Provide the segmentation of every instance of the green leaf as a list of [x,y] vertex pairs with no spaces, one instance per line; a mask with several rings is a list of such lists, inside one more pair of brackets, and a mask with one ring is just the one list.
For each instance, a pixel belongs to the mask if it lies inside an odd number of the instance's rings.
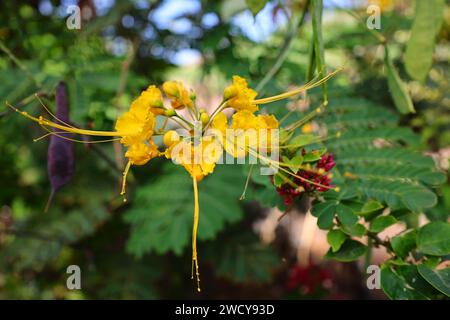
[[428,223],[428,224],[420,228],[417,237],[417,244],[418,250],[425,254],[438,256],[442,256],[450,254],[450,224],[446,222],[438,221]]
[[341,230],[330,230],[327,235],[327,240],[331,247],[332,251],[333,252],[334,252],[338,251],[344,242],[347,237]]
[[336,252],[334,252],[330,249],[325,256],[325,258],[345,262],[353,261],[366,254],[368,248],[360,242],[354,240],[348,239],[342,244],[340,249]]
[[320,138],[316,136],[311,134],[299,134],[291,139],[288,143],[288,145],[292,145],[294,147],[288,148],[291,151],[295,151],[299,149],[301,147],[314,143]]
[[335,207],[336,205],[336,201],[325,201],[327,202],[322,202],[313,204],[311,209],[311,213],[314,217],[318,217],[324,213],[329,207]]
[[285,183],[285,179],[279,174],[278,173],[274,175],[274,184],[276,187],[280,187],[281,186]]
[[311,162],[318,161],[321,157],[320,153],[318,152],[313,152],[315,151],[311,152],[310,152],[304,155],[303,160],[306,164],[306,162]]
[[405,85],[401,79],[388,53],[388,48],[386,45],[385,50],[385,65],[387,73],[388,85],[392,97],[396,106],[400,113],[405,114],[412,113],[416,113],[410,96]]
[[287,164],[292,165],[288,167],[290,168],[292,172],[296,173],[299,171],[299,167],[303,162],[303,156],[299,155],[295,155],[294,157],[290,159],[285,156],[282,157],[283,161]]
[[256,16],[265,6],[267,2],[267,0],[246,0],[246,3],[251,12],[252,12],[253,16]]
[[372,200],[367,201],[360,210],[360,211],[356,213],[360,216],[367,217],[373,217],[373,215],[377,213],[381,213],[382,209],[384,209],[384,206],[379,201],[371,199]]
[[318,214],[318,219],[317,223],[320,229],[327,230],[332,228],[333,226],[333,222],[336,209],[336,205],[332,204],[328,206],[324,206],[324,209],[321,210],[319,216]]
[[390,216],[381,216],[377,217],[371,221],[371,222],[369,230],[374,233],[378,233],[382,231],[388,227],[396,223],[397,221],[394,217],[389,215]]
[[398,265],[394,267],[386,265],[381,267],[380,282],[383,290],[390,299],[403,300],[426,300],[433,299],[437,296],[438,292],[423,279],[418,272],[416,266],[410,265]]
[[[153,251],[160,254],[170,251],[180,255],[190,243],[193,219],[194,199],[191,178],[183,168],[171,165],[159,179],[139,188],[136,192],[136,197],[133,203],[133,207],[129,209],[125,216],[125,221],[131,224],[131,233],[127,246],[128,251],[138,256]],[[221,230],[225,227],[226,223],[238,221],[243,216],[239,203],[240,188],[235,187],[244,185],[245,179],[238,166],[218,166],[213,175],[206,177],[199,185],[199,202],[200,210],[198,238],[202,240],[211,239]]]
[[340,222],[344,225],[354,225],[358,222],[358,218],[354,213],[353,209],[348,206],[340,204],[336,208],[336,212]]
[[427,281],[435,288],[446,295],[446,296],[450,297],[450,268],[446,268],[441,270],[434,270],[424,265],[418,265],[417,267],[420,274],[423,278]]
[[353,225],[343,225],[341,226],[341,230],[345,233],[351,236],[360,237],[367,233],[365,232],[367,231],[365,227],[361,224],[357,224]]
[[394,237],[391,240],[391,244],[394,251],[397,256],[403,259],[406,258],[411,251],[416,248],[416,241],[417,233],[414,229],[404,234]]
[[435,39],[438,31],[439,31],[443,21],[443,14],[445,6],[445,0],[433,0],[425,1],[415,0],[415,16],[409,41],[407,42],[405,56],[405,67],[408,74],[414,79],[423,82],[426,78],[429,71],[432,65],[432,59],[435,43]]

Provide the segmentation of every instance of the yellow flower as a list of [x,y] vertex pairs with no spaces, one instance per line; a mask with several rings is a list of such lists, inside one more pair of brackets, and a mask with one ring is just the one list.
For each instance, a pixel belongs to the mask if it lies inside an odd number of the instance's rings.
[[255,97],[257,96],[257,92],[252,89],[248,87],[247,81],[243,78],[238,76],[233,76],[233,84],[227,87],[224,91],[224,97],[228,102],[228,106],[233,108],[238,111],[243,110],[254,112],[258,110],[258,107],[255,102]]
[[148,139],[152,136],[154,130],[155,122],[155,118],[149,107],[139,103],[133,103],[129,111],[118,117],[115,127],[116,131],[121,133],[121,143],[127,146],[142,142]]
[[278,120],[276,119],[274,115],[258,115],[258,122],[263,123],[264,123],[263,126],[265,129],[277,129],[279,126]]
[[[235,130],[244,130],[236,136],[235,143],[235,150],[232,154],[236,157],[244,157],[248,152],[248,148],[264,150],[270,150],[271,138],[271,129],[277,129],[279,125],[277,119],[272,115],[259,115],[257,116],[248,111],[240,111],[233,114],[231,127]],[[246,141],[242,142],[242,137],[244,137]],[[230,148],[225,148],[229,153]]]
[[216,114],[211,123],[211,128],[218,130],[225,136],[226,130],[228,127],[228,120],[226,114],[222,112],[218,112],[220,113]]
[[301,129],[302,133],[312,133],[313,131],[313,127],[311,123],[308,123],[304,125]]
[[161,115],[164,113],[164,109],[162,95],[161,91],[155,86],[151,85],[144,91],[141,94],[135,101],[137,103],[141,104],[145,106],[150,107],[151,111],[152,112],[156,115]]
[[189,93],[187,89],[183,85],[180,81],[166,81],[163,85],[163,90],[167,96],[171,101],[172,107],[175,109],[181,109],[185,107],[192,108],[194,106]]
[[169,148],[166,149],[165,156],[170,159],[172,159],[177,163],[183,166],[187,170],[190,175],[198,181],[202,180],[204,176],[212,173],[218,160],[220,159],[222,149],[214,137],[210,136],[201,138],[201,141],[196,145],[191,141],[183,140],[177,143],[172,144]]
[[274,129],[278,128],[278,122],[276,118],[272,115],[259,115],[257,116],[250,112],[245,110],[246,111],[240,111],[235,113],[232,118],[232,123],[231,127],[234,129],[241,129],[245,130],[249,129],[253,129],[257,130],[262,129]]
[[166,132],[163,137],[163,143],[168,147],[172,146],[174,143],[179,141],[180,139],[180,137],[177,132],[173,130],[170,130]]
[[134,144],[130,146],[124,156],[127,157],[132,165],[143,165],[153,158],[158,156],[159,152],[157,147],[152,140],[148,140],[148,144],[142,142]]

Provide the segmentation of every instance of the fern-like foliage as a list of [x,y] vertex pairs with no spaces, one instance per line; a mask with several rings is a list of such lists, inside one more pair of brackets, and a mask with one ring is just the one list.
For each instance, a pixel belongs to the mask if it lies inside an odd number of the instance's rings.
[[17,271],[29,269],[40,270],[47,264],[55,260],[60,254],[63,249],[96,232],[97,228],[110,218],[109,212],[103,206],[95,205],[88,205],[86,210],[73,209],[61,216],[60,214],[55,215],[51,219],[47,219],[31,228],[26,226],[17,228],[11,234],[14,239],[9,246],[2,249],[0,253],[0,268],[5,270],[12,266]]
[[[137,190],[133,206],[126,214],[125,219],[133,227],[128,244],[128,250],[138,256],[151,251],[161,254],[170,251],[180,255],[183,250],[190,242],[193,218],[194,198],[191,178],[182,167],[170,164],[164,173],[156,181],[152,181]],[[222,165],[216,168],[214,173],[199,184],[199,201],[201,212],[199,223],[199,240],[213,239],[224,227],[226,223],[235,222],[241,219],[242,213],[239,203],[239,195],[245,180],[239,167]]]
[[398,116],[385,108],[362,99],[334,99],[330,104],[329,109],[320,119],[330,134],[338,131],[342,132],[341,138],[327,142],[327,147],[335,154],[337,165],[335,182],[343,189],[356,190],[359,197],[376,199],[395,210],[404,208],[414,212],[419,212],[436,205],[437,199],[431,188],[445,182],[446,176],[437,170],[432,159],[413,150],[419,138],[409,129],[398,126]]

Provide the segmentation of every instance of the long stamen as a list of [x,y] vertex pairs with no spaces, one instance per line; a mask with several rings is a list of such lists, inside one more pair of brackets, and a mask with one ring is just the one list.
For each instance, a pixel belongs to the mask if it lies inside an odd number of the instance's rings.
[[126,193],[126,182],[127,176],[129,172],[131,165],[131,161],[129,161],[126,166],[123,173],[122,187],[120,195],[124,196],[123,197],[123,202],[126,202],[127,200],[125,195]]
[[118,137],[125,136],[130,133],[121,132],[109,131],[102,131],[88,130],[76,128],[65,126],[52,122],[45,118],[41,116],[37,118],[31,115],[24,111],[21,111],[10,104],[6,101],[6,105],[21,115],[41,125],[56,128],[62,130],[66,132],[79,134],[83,135],[100,136],[114,136]]
[[321,79],[316,82],[312,83],[308,83],[294,90],[270,97],[265,98],[257,99],[253,102],[256,104],[265,104],[284,99],[297,95],[300,93],[308,90],[318,86],[322,84],[339,72],[343,69],[341,68],[330,73]]
[[[201,291],[200,286],[200,278],[198,262],[197,249],[197,242],[196,244],[198,226],[199,220],[199,207],[198,192],[197,181],[195,176],[193,176],[194,201],[194,218],[192,238],[192,261],[193,265],[192,272],[195,266],[196,279],[197,281],[197,291],[199,292]],[[192,273],[192,280],[194,276]]]
[[36,99],[37,98],[41,105],[46,111],[50,116],[59,122],[66,126],[76,129],[74,126],[68,123],[67,123],[60,119],[46,107],[41,98],[36,94],[35,95]]
[[37,142],[44,138],[45,138],[49,136],[54,135],[62,139],[74,142],[86,144],[106,143],[108,142],[117,141],[121,139],[121,138],[106,139],[104,140],[88,141],[70,138],[60,135],[68,132],[65,131],[57,132],[52,131],[44,126],[40,125],[44,130],[48,132],[48,133],[40,137],[33,139],[33,142]]
[[286,130],[288,131],[292,131],[306,123],[316,116],[318,114],[322,113],[323,109],[322,110],[323,104],[320,105],[320,106],[316,108],[312,111],[307,114],[301,119],[297,121],[286,126]]
[[[50,131],[49,132],[37,138],[33,139],[33,142],[37,142],[47,137],[52,135],[56,135],[65,133],[65,131],[54,132]],[[42,126],[40,126],[46,130],[48,130],[48,129]]]
[[254,165],[255,164],[251,164],[249,170],[246,180],[245,184],[244,189],[240,197],[240,200],[244,200],[245,198],[246,193],[249,183],[252,173]]
[[331,189],[335,189],[335,187],[326,186],[315,182],[295,174],[292,172],[280,166],[273,160],[269,158],[265,157],[261,155],[257,152],[255,152],[251,149],[248,149],[248,151],[257,157],[266,162],[270,164],[275,166],[277,169],[282,171],[290,175],[303,181],[319,187],[331,190]]
[[[326,141],[331,139],[338,138],[341,136],[341,132],[337,132],[337,133],[331,136],[322,137],[318,137],[318,138],[314,140],[309,142],[308,144],[312,144]],[[288,145],[284,145],[276,147],[272,147],[270,148],[277,149],[298,148],[301,147],[306,146],[303,144],[292,144]]]

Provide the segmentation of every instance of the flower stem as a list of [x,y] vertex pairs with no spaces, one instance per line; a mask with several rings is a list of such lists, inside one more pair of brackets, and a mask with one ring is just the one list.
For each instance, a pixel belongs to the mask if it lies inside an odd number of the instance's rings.
[[200,286],[200,278],[198,262],[197,249],[197,235],[199,219],[199,206],[198,191],[197,180],[195,176],[192,177],[193,180],[194,198],[194,219],[192,237],[192,280],[194,276],[194,267],[195,269],[196,278],[197,284],[197,291],[199,292],[201,291]]

